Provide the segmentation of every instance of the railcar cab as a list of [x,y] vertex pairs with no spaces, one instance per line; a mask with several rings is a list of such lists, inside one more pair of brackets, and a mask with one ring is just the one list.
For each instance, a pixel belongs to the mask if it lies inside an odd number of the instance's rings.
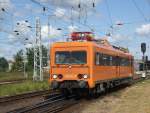
[[132,60],[132,55],[130,55],[127,49],[110,45],[108,41],[106,39],[100,40],[98,40],[94,39],[94,34],[90,32],[73,32],[68,40],[68,42],[57,42],[52,45],[51,50],[51,59],[50,66],[51,64],[50,73],[50,78],[51,88],[54,89],[86,89],[92,89],[92,92],[99,92],[104,91],[105,86],[106,88],[106,82],[110,88],[111,87],[115,84],[114,82],[115,80],[118,85],[118,80],[122,79],[131,78],[131,76],[129,76],[133,73],[133,69],[132,66],[134,66],[129,64]]
[[[50,71],[51,75],[50,79],[51,81],[51,87],[54,89],[71,88],[69,89],[76,88],[88,88],[88,84],[90,73],[90,63],[91,61],[89,60],[91,55],[90,56],[89,47],[89,43],[86,42],[94,40],[94,34],[90,32],[73,32],[68,40],[70,41],[66,42],[59,42],[55,43],[51,49],[51,67]],[[81,43],[82,42],[84,43]]]

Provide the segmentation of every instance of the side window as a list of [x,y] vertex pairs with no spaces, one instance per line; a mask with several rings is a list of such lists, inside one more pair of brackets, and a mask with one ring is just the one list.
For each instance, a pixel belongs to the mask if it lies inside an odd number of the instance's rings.
[[121,58],[121,66],[129,66],[130,64],[130,60],[127,58]]
[[[105,66],[117,66],[118,64],[118,67],[121,63],[121,58],[116,56],[111,56],[106,54],[98,53],[99,52],[95,53],[95,63],[96,65]],[[126,62],[124,61],[122,61],[122,65],[125,65],[124,63]]]
[[124,66],[124,63],[123,58],[120,58],[120,66]]
[[117,59],[114,55],[112,58],[113,60],[112,61],[112,65],[115,66],[117,65]]
[[110,66],[113,66],[113,58],[114,57],[110,56],[110,61],[109,59],[110,63]]
[[126,59],[122,58],[121,59],[121,63],[120,61],[121,66],[126,66]]
[[118,56],[116,56],[115,60],[116,58],[116,66],[121,66],[121,58]]
[[107,66],[110,66],[110,56],[108,55],[106,55],[106,59],[107,57],[106,62]]
[[103,54],[102,61],[104,66],[108,65],[107,64],[107,56]]
[[127,66],[130,66],[132,64],[130,62],[132,61],[129,59],[127,59]]
[[99,65],[100,63],[100,54],[98,53],[96,53],[95,58],[96,65]]
[[99,65],[101,65],[102,67],[103,63],[103,54],[99,53]]
[[132,59],[130,59],[130,65],[133,66],[133,64],[134,60]]

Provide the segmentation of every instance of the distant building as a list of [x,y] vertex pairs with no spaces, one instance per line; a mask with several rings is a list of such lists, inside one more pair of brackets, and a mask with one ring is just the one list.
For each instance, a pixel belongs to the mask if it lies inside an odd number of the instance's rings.
[[150,70],[150,61],[147,61],[143,63],[140,63],[140,68],[139,66],[140,71],[146,70]]
[[140,64],[144,62],[143,61],[138,59],[135,59],[134,62],[134,70],[136,71],[140,71]]
[[11,71],[12,69],[13,63],[15,63],[11,60],[9,60],[8,63],[9,67],[8,65],[8,71]]
[[143,60],[135,60],[134,63],[134,68],[137,72],[138,71],[150,70],[150,61],[148,61],[148,60],[144,62]]

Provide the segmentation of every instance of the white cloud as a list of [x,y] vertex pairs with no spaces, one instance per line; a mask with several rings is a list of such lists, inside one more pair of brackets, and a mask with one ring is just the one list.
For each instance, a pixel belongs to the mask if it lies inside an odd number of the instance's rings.
[[[82,18],[81,19],[85,18],[86,17],[86,13],[90,14],[90,15],[94,13],[92,13],[93,11],[93,3],[94,1],[96,7],[97,5],[100,1],[103,1],[101,0],[36,0],[34,1],[46,4],[50,4],[54,7],[56,7],[56,11],[55,9],[54,13],[56,16],[57,17],[63,17],[62,19],[66,19],[66,17],[65,17],[67,15],[68,18],[67,19],[70,19],[71,18],[71,14],[72,16],[75,20],[78,16],[79,18],[79,14]],[[80,3],[80,8],[78,7],[79,5]],[[62,16],[64,15],[65,13],[65,16]]]
[[76,26],[68,26],[68,28],[69,32],[73,32],[78,31],[78,27]]
[[79,18],[79,14],[81,18],[82,17],[81,19],[84,19],[86,14],[85,10],[79,11],[74,9],[70,9],[72,10],[65,8],[61,8],[59,7],[55,9],[54,14],[57,18],[64,19],[62,20],[68,21],[72,20],[72,21]]
[[13,59],[13,55],[21,48],[16,48],[15,46],[11,45],[1,45],[0,53],[0,57],[4,57],[8,59]]
[[[43,12],[43,8],[41,6],[41,8],[33,6],[33,4],[27,4],[29,3],[25,4],[23,11],[23,13],[27,14],[31,13],[36,15],[37,14],[42,14]],[[47,10],[46,9],[46,11],[47,11]],[[27,13],[28,12],[30,13]]]
[[56,15],[58,17],[63,17],[65,14],[66,10],[62,8],[56,8],[55,13],[54,11],[54,15]]
[[15,29],[21,33],[26,34],[29,32],[30,32],[30,29],[31,28],[27,27],[31,25],[27,22],[23,21],[18,21]]
[[17,12],[14,12],[13,16],[16,17],[23,17],[25,15],[21,12],[15,11]]
[[9,36],[8,34],[8,40],[9,38],[8,42],[12,42],[13,43],[17,41],[18,40],[16,36],[15,37],[15,33],[14,35],[10,34]]
[[15,43],[20,44],[26,44],[30,42],[33,42],[34,40],[33,31],[27,26],[31,26],[30,25],[28,22],[22,21],[18,21],[17,24],[12,32],[9,32],[8,39],[8,43],[10,43],[17,44]]
[[128,36],[120,34],[115,34],[113,35],[111,36],[113,37],[108,37],[108,40],[111,42],[116,42],[123,41],[127,41],[131,40],[130,36]]
[[[0,9],[3,9],[6,11],[8,11],[12,6],[12,4],[10,0],[0,0]],[[3,10],[1,10],[0,14],[2,11]]]
[[10,12],[11,11],[13,6],[10,0],[0,0],[0,21],[3,20],[3,21],[9,18],[8,16],[8,12]]
[[4,50],[1,46],[0,51],[0,56],[2,56],[2,54],[4,51]]
[[148,37],[150,36],[150,24],[144,24],[142,25],[138,28],[136,29],[136,33],[141,36]]
[[33,46],[33,45],[28,43],[28,44],[25,45],[26,48],[32,48]]
[[58,29],[52,26],[49,27],[49,38],[48,35],[48,27],[49,26],[45,25],[43,26],[42,26],[41,30],[41,34],[43,39],[54,38],[61,36],[62,32],[60,30],[56,30]]
[[81,7],[85,7],[85,6],[89,8],[92,8],[92,4],[94,1],[96,5],[97,4],[102,0],[43,0],[45,1],[41,0],[44,2],[49,2],[53,5],[59,7],[65,7],[66,9],[66,7],[70,8],[71,7],[78,8],[79,2],[81,6]]

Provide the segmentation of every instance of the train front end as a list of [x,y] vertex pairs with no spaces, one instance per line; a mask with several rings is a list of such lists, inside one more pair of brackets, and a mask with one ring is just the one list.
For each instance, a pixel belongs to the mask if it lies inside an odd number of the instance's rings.
[[90,57],[92,57],[92,55],[90,55],[90,49],[91,49],[88,42],[57,42],[52,45],[50,55],[51,60],[50,67],[50,80],[51,88],[54,89],[72,89],[87,88],[89,87],[90,77],[90,71],[91,73],[90,66],[90,61],[91,63]]

